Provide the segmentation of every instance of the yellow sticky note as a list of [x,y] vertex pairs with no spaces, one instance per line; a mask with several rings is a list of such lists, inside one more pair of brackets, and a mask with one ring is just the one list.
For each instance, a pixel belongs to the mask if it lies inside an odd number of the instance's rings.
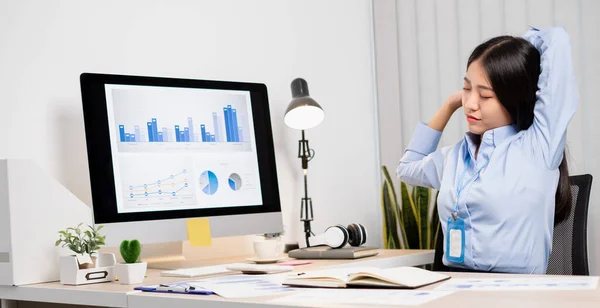
[[198,218],[194,219],[187,219],[187,229],[188,237],[191,246],[195,247],[204,246],[211,246],[211,237],[209,219],[207,218]]

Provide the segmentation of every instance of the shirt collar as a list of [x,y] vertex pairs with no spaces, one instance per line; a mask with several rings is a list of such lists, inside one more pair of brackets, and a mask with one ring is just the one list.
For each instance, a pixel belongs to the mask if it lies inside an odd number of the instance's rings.
[[498,127],[497,128],[486,131],[482,136],[467,132],[465,137],[466,141],[470,144],[474,144],[478,142],[481,137],[481,143],[485,143],[495,147],[500,144],[504,140],[517,134],[518,133],[516,125],[508,125],[504,126]]

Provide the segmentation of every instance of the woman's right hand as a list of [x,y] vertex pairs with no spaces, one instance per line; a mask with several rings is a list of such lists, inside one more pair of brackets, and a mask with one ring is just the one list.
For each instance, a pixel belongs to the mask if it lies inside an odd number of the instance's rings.
[[434,129],[442,132],[451,117],[455,111],[462,107],[462,95],[463,91],[461,90],[450,95],[446,100],[443,105],[433,117],[428,124],[428,126]]
[[444,104],[445,107],[449,108],[451,112],[453,112],[457,110],[461,107],[462,107],[462,101],[463,89],[459,91],[454,93],[450,95],[449,95]]

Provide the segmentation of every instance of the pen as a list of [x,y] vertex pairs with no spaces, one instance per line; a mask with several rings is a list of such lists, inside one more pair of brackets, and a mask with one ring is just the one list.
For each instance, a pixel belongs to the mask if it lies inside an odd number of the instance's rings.
[[187,287],[179,286],[174,286],[164,285],[162,284],[156,289],[159,290],[170,292],[177,292],[179,293],[184,292],[188,292],[189,289]]
[[300,272],[302,273],[298,273],[297,276],[303,275],[306,273],[304,272]]

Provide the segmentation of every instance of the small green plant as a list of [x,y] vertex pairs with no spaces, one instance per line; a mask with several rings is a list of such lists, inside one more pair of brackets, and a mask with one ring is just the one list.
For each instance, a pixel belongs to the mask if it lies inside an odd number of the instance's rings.
[[128,240],[123,240],[121,243],[120,248],[120,252],[122,257],[125,262],[129,264],[138,262],[141,252],[141,245],[139,241],[135,239],[130,241]]
[[283,232],[280,232],[276,233],[264,233],[263,236],[265,238],[275,238],[282,237],[284,233]]
[[430,209],[430,200],[432,193],[432,189],[416,186],[410,191],[407,184],[402,182],[400,183],[401,203],[399,203],[392,180],[386,167],[382,166],[383,172],[385,178],[382,190],[383,224],[384,247],[390,249],[434,249],[437,241],[437,237],[441,236],[439,219],[437,208],[437,194],[434,196],[436,199],[433,206],[431,218],[429,215]]
[[96,228],[92,226],[88,225],[87,226],[89,230],[85,230],[81,228],[84,223],[80,223],[76,226],[67,228],[58,232],[59,234],[59,239],[55,242],[55,246],[59,246],[62,242],[62,247],[68,247],[69,249],[77,254],[91,254],[95,252],[103,245],[105,245],[105,236],[100,235],[99,231],[104,227],[101,225]]

